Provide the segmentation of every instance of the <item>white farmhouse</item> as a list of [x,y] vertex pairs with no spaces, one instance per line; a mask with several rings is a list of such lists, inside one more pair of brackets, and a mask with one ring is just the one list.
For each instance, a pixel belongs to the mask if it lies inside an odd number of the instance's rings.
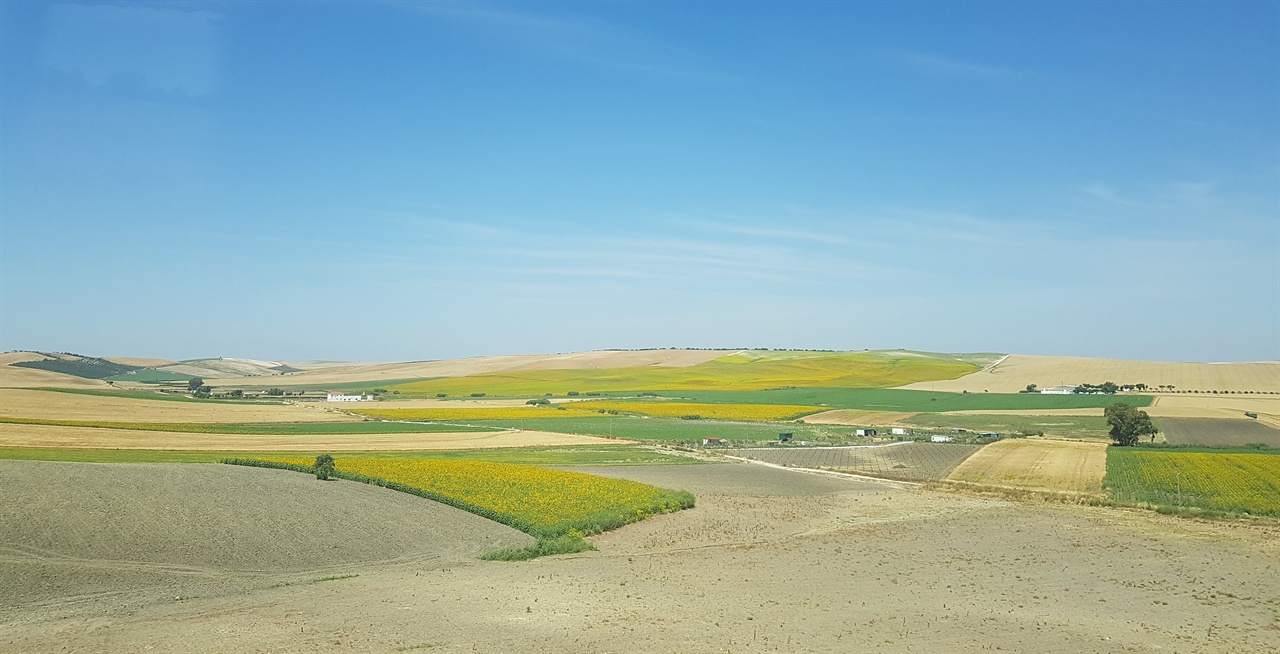
[[947,443],[951,442],[951,438],[949,436],[941,435],[932,435],[931,438],[931,442],[938,443]]
[[1058,386],[1045,388],[1040,391],[1041,394],[1073,394],[1077,387],[1072,385],[1066,385],[1062,386]]
[[358,395],[346,395],[339,391],[330,391],[327,396],[326,402],[357,402],[366,399],[364,396]]

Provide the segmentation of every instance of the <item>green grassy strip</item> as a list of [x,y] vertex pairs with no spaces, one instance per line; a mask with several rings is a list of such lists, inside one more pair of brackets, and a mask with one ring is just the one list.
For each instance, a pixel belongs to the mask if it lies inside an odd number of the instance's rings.
[[573,534],[567,534],[553,538],[540,539],[533,545],[521,548],[499,548],[485,552],[479,557],[483,560],[504,561],[524,561],[539,557],[558,554],[577,553],[597,550],[594,546],[579,535]]
[[469,424],[545,431],[581,435],[612,436],[625,439],[700,445],[703,438],[722,438],[732,441],[757,442],[777,439],[782,432],[793,432],[795,440],[826,441],[838,440],[853,433],[855,427],[832,425],[806,425],[797,423],[737,422],[706,420],[683,420],[676,418],[648,418],[619,415],[614,416],[493,420],[470,420]]
[[[668,454],[637,446],[611,445],[607,446],[577,446],[530,448],[505,448],[453,450],[350,452],[341,455],[364,458],[468,460],[550,466],[668,465],[704,463],[698,459]],[[0,459],[60,461],[99,463],[216,463],[227,458],[278,458],[298,456],[298,452],[250,452],[62,448],[0,447]]]
[[1065,436],[1081,438],[1109,439],[1109,428],[1103,416],[1044,416],[963,414],[965,415],[925,413],[915,415],[902,420],[906,424],[935,429],[960,428],[982,432],[990,431],[1005,434],[1039,431],[1051,436]]
[[266,423],[170,423],[58,420],[28,418],[0,417],[0,423],[145,431],[250,435],[368,434],[381,433],[421,433],[501,431],[499,427],[472,426],[438,423],[418,423],[371,421],[346,422]]

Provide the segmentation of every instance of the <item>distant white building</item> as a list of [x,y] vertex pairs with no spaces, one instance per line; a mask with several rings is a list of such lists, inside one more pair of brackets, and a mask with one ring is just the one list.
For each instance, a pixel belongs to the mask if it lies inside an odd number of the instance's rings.
[[356,402],[368,399],[364,396],[358,395],[345,395],[344,393],[337,391],[330,391],[327,396],[326,402]]
[[938,443],[946,443],[951,442],[951,438],[949,436],[941,435],[932,435],[931,438],[931,442]]
[[1057,386],[1043,389],[1039,392],[1042,394],[1073,394],[1077,387],[1072,385],[1066,385],[1062,386]]
[[898,427],[892,427],[891,430],[892,435],[907,435],[907,429]]

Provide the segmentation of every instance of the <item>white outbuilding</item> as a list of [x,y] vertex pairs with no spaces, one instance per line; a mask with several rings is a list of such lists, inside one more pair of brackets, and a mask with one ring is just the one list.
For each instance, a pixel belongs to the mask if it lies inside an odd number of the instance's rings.
[[338,391],[330,391],[327,396],[326,402],[358,402],[366,399],[366,396],[356,395],[346,395],[342,392]]
[[1077,387],[1072,385],[1065,385],[1061,386],[1058,386],[1046,388],[1040,391],[1041,394],[1073,394]]

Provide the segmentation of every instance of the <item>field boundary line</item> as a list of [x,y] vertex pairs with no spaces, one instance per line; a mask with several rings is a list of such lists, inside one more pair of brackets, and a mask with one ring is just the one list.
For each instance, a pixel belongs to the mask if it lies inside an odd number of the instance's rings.
[[902,489],[916,488],[921,487],[922,483],[893,480],[870,476],[819,469],[802,467],[786,466],[747,458],[728,455],[724,455],[724,458],[762,466],[784,470],[839,477],[884,484]]

